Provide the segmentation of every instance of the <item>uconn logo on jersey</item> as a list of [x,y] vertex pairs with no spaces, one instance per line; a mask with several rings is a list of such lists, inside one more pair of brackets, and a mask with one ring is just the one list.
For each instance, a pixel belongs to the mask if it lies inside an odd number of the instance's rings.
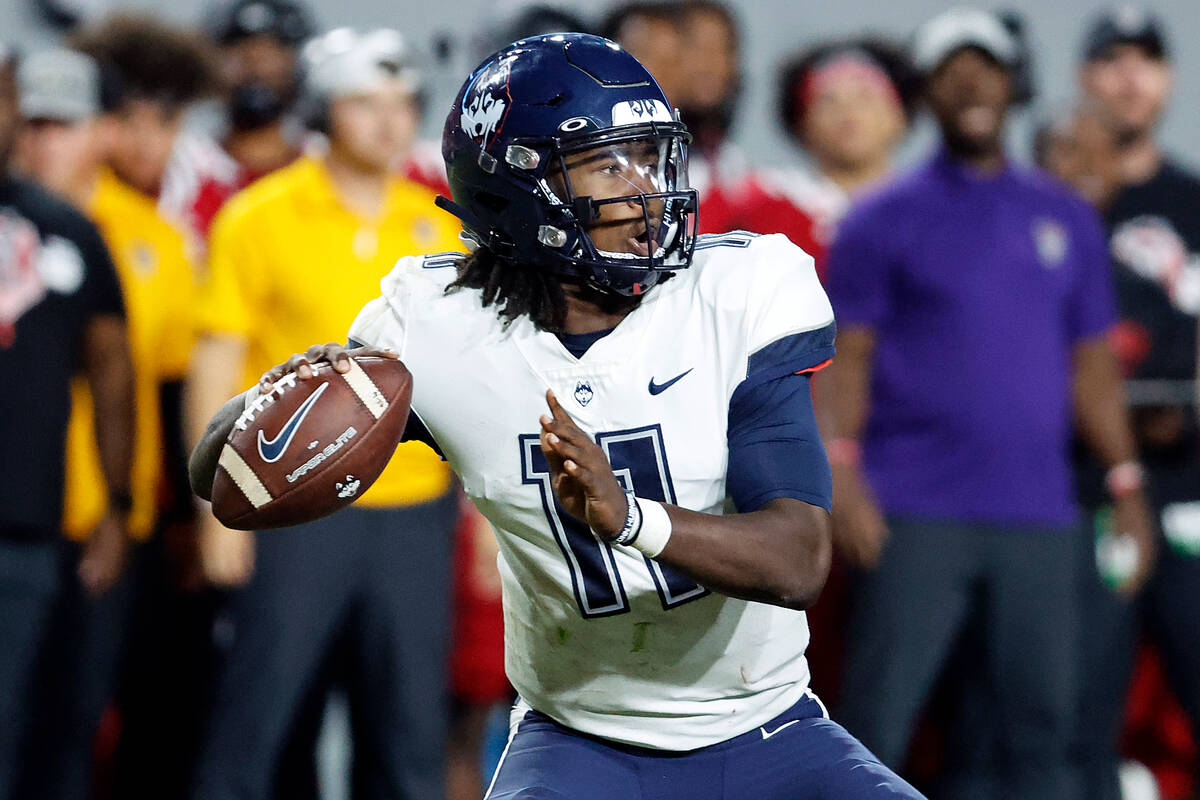
[[589,383],[585,381],[581,381],[577,383],[574,393],[574,397],[581,406],[587,406],[591,401],[594,396],[593,390]]

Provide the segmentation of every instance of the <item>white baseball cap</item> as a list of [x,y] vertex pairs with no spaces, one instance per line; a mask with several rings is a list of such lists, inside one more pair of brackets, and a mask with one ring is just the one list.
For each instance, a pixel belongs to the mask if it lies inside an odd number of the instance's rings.
[[986,52],[1006,66],[1013,66],[1019,58],[1019,48],[1017,42],[997,16],[981,9],[957,6],[929,20],[918,29],[913,39],[912,54],[914,66],[923,73],[931,72],[943,63],[950,55],[965,47],[976,47]]
[[100,75],[98,65],[89,55],[73,50],[58,48],[34,53],[22,59],[18,66],[16,76],[21,115],[27,119],[46,119],[64,122],[73,122],[93,117],[100,113]]
[[413,93],[419,90],[420,74],[410,66],[410,53],[403,36],[394,29],[382,28],[363,33],[345,27],[335,29],[311,40],[304,47],[301,56],[305,71],[305,89],[312,94],[328,99],[360,93],[370,89],[382,80],[397,77],[405,81]]

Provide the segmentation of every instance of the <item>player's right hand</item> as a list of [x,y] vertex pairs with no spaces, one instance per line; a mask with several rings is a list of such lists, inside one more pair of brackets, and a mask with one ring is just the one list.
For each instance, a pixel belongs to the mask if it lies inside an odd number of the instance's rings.
[[833,531],[834,543],[845,558],[854,565],[870,569],[878,565],[889,532],[883,515],[858,467],[850,465],[838,465],[833,468],[834,486],[833,519]]
[[263,374],[258,384],[261,393],[266,394],[272,391],[275,382],[287,374],[295,372],[298,378],[305,380],[311,378],[315,373],[311,366],[324,362],[331,364],[338,373],[347,373],[350,369],[350,357],[371,356],[398,359],[398,354],[390,350],[372,347],[349,348],[337,343],[328,343],[324,345],[314,345],[302,353],[295,353],[286,361],[272,368]]

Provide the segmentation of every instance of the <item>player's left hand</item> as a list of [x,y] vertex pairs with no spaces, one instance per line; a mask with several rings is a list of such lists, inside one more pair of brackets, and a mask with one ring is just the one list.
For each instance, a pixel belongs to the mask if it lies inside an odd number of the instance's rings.
[[545,396],[552,415],[541,416],[540,446],[549,464],[553,489],[565,509],[574,516],[586,522],[599,537],[607,541],[616,537],[624,526],[628,509],[628,501],[624,490],[614,475],[611,465],[602,448],[580,429],[558,402],[553,392],[548,390]]

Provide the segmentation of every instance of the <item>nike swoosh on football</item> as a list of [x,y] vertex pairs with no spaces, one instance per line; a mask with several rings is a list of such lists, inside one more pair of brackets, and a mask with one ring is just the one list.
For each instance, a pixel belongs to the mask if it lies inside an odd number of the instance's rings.
[[760,727],[760,732],[761,730],[763,740],[767,739],[792,725],[796,724],[801,720],[793,720],[783,724],[772,731],[768,732],[764,727]]
[[274,438],[268,440],[260,428],[257,439],[258,451],[263,460],[268,463],[273,463],[280,459],[291,443],[300,425],[322,393],[328,388],[329,383],[324,383],[314,392],[309,396],[293,414]]
[[650,379],[648,390],[651,395],[657,395],[669,388],[684,377],[691,372],[694,368],[689,368],[688,370],[665,382],[660,384],[655,382],[653,378]]

